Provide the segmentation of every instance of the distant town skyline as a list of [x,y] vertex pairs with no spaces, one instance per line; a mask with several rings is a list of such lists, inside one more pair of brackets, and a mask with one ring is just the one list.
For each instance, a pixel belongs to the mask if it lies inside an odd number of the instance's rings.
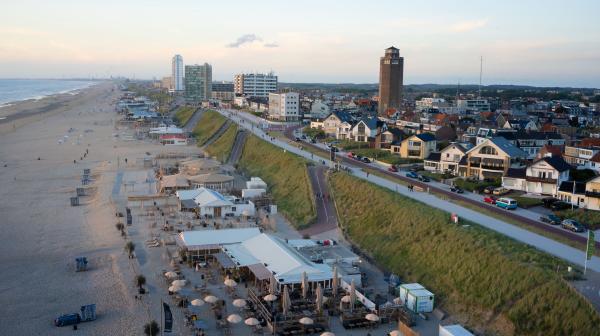
[[[75,2],[60,0],[47,3],[25,1],[5,3],[0,19],[0,78],[59,78],[123,76],[143,79],[160,78],[171,75],[171,60],[174,54],[182,54],[185,64],[212,64],[214,79],[232,81],[235,73],[276,71],[281,82],[378,83],[379,57],[385,49],[393,45],[399,48],[405,60],[404,84],[436,83],[447,84],[458,82],[472,84],[478,83],[480,55],[484,60],[483,84],[514,84],[549,86],[600,87],[600,22],[596,18],[600,5],[597,1],[575,0],[567,3],[557,0],[541,2],[532,0],[495,2],[473,1],[452,2],[433,0],[416,3],[408,1],[378,1],[363,3],[305,1],[302,6],[276,1],[209,3],[182,0],[165,3],[154,1],[97,1]],[[167,15],[177,7],[179,15]]]

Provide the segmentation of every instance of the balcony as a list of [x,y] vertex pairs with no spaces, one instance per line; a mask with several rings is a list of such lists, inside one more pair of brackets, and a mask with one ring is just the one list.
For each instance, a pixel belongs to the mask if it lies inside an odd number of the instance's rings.
[[555,184],[557,183],[557,179],[547,178],[531,176],[526,176],[526,181],[531,182],[535,182],[546,183]]
[[482,163],[479,167],[482,169],[491,170],[504,171],[504,167],[503,165],[499,165],[489,164]]
[[408,150],[408,156],[411,157],[420,157],[421,153],[421,151],[419,150]]
[[585,194],[587,197],[600,198],[600,191],[586,191]]

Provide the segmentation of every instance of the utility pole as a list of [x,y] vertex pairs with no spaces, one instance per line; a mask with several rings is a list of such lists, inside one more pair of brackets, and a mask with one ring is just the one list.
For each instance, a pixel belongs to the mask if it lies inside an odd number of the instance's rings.
[[480,71],[479,82],[478,95],[478,99],[481,99],[481,94],[482,76],[482,70],[483,58],[484,57],[480,56]]

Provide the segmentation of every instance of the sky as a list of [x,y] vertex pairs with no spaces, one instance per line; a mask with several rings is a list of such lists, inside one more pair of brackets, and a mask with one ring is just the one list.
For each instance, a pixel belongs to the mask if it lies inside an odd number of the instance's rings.
[[213,80],[232,80],[234,73],[275,71],[281,82],[372,83],[378,82],[379,59],[387,46],[397,46],[405,60],[405,83],[478,83],[480,59],[483,56],[483,84],[523,84],[548,86],[600,87],[600,0],[485,0],[355,1],[313,0],[293,1],[119,0],[4,1],[0,12],[0,78],[57,78],[122,76],[149,79],[170,75],[171,56],[181,53],[185,64],[209,62],[213,67]]

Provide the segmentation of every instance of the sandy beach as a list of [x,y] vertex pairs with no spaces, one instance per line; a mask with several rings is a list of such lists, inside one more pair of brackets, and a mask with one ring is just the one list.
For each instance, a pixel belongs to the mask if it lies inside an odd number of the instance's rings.
[[[132,165],[148,151],[155,151],[162,146],[141,142],[126,142],[116,139],[114,101],[119,94],[114,83],[104,82],[75,95],[62,95],[36,101],[27,101],[5,108],[2,115],[10,117],[0,122],[0,199],[1,230],[0,261],[3,270],[0,279],[0,300],[3,306],[0,322],[3,335],[59,335],[70,331],[66,328],[57,328],[52,325],[53,319],[59,315],[78,311],[81,305],[93,303],[97,304],[98,320],[81,324],[78,332],[88,335],[131,335],[142,334],[142,325],[148,321],[150,313],[144,304],[134,299],[135,291],[133,269],[123,249],[124,241],[115,229],[116,217],[111,195],[117,169],[128,169],[116,160],[128,157]],[[90,195],[81,198],[82,206],[70,207],[69,199],[81,183],[81,175],[84,168],[91,168],[93,181],[88,189]],[[90,261],[90,271],[76,273],[74,259],[78,256],[86,256]],[[87,149],[90,153],[83,157]]]

